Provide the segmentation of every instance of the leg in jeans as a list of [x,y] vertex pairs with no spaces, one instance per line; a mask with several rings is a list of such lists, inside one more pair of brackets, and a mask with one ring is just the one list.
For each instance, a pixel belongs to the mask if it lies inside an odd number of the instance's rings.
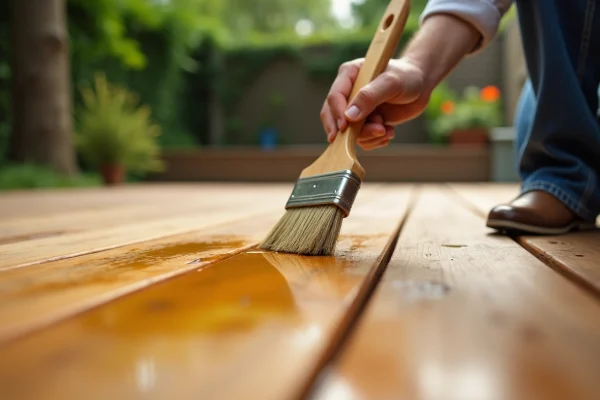
[[[534,200],[528,207],[535,210],[537,201],[545,204],[536,211],[552,213],[551,207],[558,198],[567,215],[592,222],[600,212],[600,127],[596,114],[598,107],[598,87],[600,80],[600,0],[517,0],[520,26],[527,66],[530,78],[524,87],[518,106],[515,126],[517,131],[517,165],[523,182],[521,193],[544,192],[554,200]],[[491,211],[490,219],[518,220],[519,216],[505,208]],[[527,224],[536,226],[535,218],[529,218]],[[552,228],[564,228],[566,221],[561,222]]]

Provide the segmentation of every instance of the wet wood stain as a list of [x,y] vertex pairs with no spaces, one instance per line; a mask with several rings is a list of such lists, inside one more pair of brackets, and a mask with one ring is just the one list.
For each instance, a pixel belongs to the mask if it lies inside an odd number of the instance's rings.
[[[7,388],[8,393],[31,396],[43,393],[82,396],[91,389],[99,396],[121,393],[127,398],[141,393],[140,382],[131,377],[133,367],[143,360],[151,360],[157,379],[159,375],[174,378],[175,371],[179,371],[177,381],[188,387],[203,387],[199,379],[209,388],[208,376],[217,373],[215,364],[230,367],[240,361],[230,352],[237,347],[239,352],[258,351],[270,352],[269,340],[292,340],[294,332],[309,329],[309,321],[303,318],[302,307],[344,299],[362,280],[349,272],[359,261],[350,258],[328,257],[308,257],[251,251],[169,279],[111,302],[0,348],[3,354],[0,364],[0,386]],[[179,255],[185,250],[196,253],[200,247],[190,243],[159,250],[136,252],[128,259],[113,260],[111,268],[139,268],[157,259]],[[153,383],[154,393],[167,394],[168,380]],[[29,385],[23,380],[36,376],[36,386]],[[228,357],[231,361],[223,364],[223,359]],[[254,344],[247,348],[242,343]]]
[[[11,271],[6,271],[0,284],[0,294],[7,295],[9,291],[20,296],[42,296],[47,293],[74,288],[80,289],[85,286],[113,284],[121,281],[129,274],[138,270],[143,270],[158,266],[167,261],[180,258],[182,266],[189,262],[191,257],[195,258],[199,255],[206,254],[202,261],[207,262],[222,257],[223,251],[232,250],[249,245],[249,243],[242,240],[219,239],[203,242],[185,242],[168,244],[148,249],[135,249],[114,257],[96,259],[90,262],[86,261],[77,264],[67,270],[57,269],[53,272],[48,270],[43,276],[29,277],[19,283],[5,279]],[[16,276],[20,271],[15,271]]]
[[[4,301],[0,304],[0,343],[14,338],[116,298],[169,278],[206,265],[240,251],[252,245],[248,240],[237,237],[220,236],[204,237],[197,235],[191,235],[178,241],[158,241],[154,244],[148,243],[143,247],[135,245],[100,253],[11,270],[0,271],[0,295]],[[191,261],[200,259],[204,261],[191,265]]]
[[106,331],[118,335],[136,335],[145,336],[166,333],[171,336],[234,332],[242,332],[250,328],[265,315],[293,316],[295,307],[290,288],[284,276],[260,254],[243,254],[209,267],[163,282],[124,301],[116,303],[91,314],[84,323],[95,331]]

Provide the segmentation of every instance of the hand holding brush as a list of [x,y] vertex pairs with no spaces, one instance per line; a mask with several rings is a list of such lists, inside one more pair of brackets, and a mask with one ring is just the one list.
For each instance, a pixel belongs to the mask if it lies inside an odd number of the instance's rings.
[[[341,227],[343,219],[349,215],[365,173],[356,156],[356,141],[366,121],[358,120],[349,123],[343,131],[338,133],[321,156],[302,171],[286,204],[286,212],[259,246],[266,250],[309,255],[332,255]],[[360,90],[385,70],[399,43],[409,13],[410,5],[409,0],[391,0],[379,24],[360,68],[350,95],[351,101]]]

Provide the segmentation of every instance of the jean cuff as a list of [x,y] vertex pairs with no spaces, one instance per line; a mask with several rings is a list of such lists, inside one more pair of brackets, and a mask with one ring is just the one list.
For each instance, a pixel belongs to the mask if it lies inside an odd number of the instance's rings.
[[555,184],[550,182],[539,180],[524,183],[521,189],[521,194],[531,191],[536,190],[544,191],[558,198],[565,206],[585,220],[590,221],[596,221],[597,216],[590,211],[577,197]]

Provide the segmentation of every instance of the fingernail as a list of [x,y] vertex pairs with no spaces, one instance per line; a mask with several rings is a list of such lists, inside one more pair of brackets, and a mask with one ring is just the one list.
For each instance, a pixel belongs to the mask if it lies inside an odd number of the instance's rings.
[[342,130],[343,122],[344,122],[343,119],[338,119],[337,122],[337,126],[338,130]]
[[327,138],[329,140],[327,141],[331,143],[333,139],[334,134],[332,133],[328,133]]
[[353,105],[346,111],[346,116],[347,114],[348,118],[355,119],[359,117],[360,113],[360,111],[357,106]]

